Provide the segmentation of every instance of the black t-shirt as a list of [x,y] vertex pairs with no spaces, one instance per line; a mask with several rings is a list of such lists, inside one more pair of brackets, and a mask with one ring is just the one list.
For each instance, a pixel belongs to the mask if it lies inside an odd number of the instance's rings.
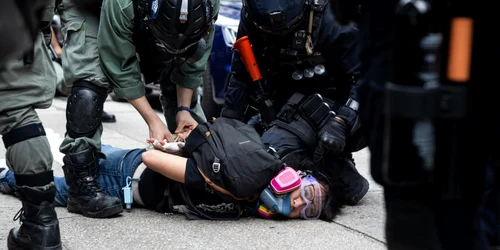
[[205,181],[198,171],[196,162],[191,158],[187,161],[185,177],[185,184],[178,183],[148,168],[146,168],[142,174],[139,183],[139,193],[146,208],[154,210],[158,212],[171,212],[172,206],[182,205],[186,205],[180,191],[181,188],[186,188],[188,194],[191,202],[200,210],[209,211],[213,213],[229,213],[236,209],[237,204],[224,202],[221,197],[205,188]]

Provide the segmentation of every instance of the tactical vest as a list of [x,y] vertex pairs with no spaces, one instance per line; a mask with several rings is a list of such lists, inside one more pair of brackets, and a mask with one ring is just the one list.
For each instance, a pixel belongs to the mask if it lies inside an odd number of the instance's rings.
[[[160,81],[169,74],[174,67],[167,68],[171,71],[163,71],[172,63],[177,63],[179,64],[188,62],[192,63],[198,61],[204,54],[208,45],[202,38],[198,44],[191,47],[181,55],[174,55],[167,52],[164,46],[153,34],[147,23],[147,17],[151,9],[149,0],[132,0],[134,8],[134,26],[132,39],[139,57],[140,67],[146,83],[150,83]],[[216,22],[214,18],[213,23]]]
[[[300,81],[300,80],[310,78],[327,74],[325,64],[327,62],[321,52],[315,50],[315,48],[320,36],[320,30],[322,23],[324,11],[330,0],[307,0],[305,4],[309,7],[305,12],[306,20],[301,24],[299,29],[293,35],[293,37],[285,47],[275,48],[270,47],[265,49],[273,52],[266,56],[270,59],[266,61],[272,62],[269,67],[289,68],[293,72],[292,79]],[[312,39],[312,54],[307,53],[306,45],[309,34]],[[309,25],[309,19],[312,14],[312,29],[310,35],[308,31]]]

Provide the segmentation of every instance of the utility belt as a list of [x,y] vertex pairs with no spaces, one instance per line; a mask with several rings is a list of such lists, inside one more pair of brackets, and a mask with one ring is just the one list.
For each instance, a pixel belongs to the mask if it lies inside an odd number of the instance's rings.
[[[400,85],[389,82],[382,87],[371,81],[368,86],[370,94],[366,105],[367,110],[364,114],[363,121],[371,124],[369,133],[373,136],[377,135],[380,137],[371,139],[371,146],[372,155],[378,156],[373,163],[373,176],[376,181],[386,186],[401,187],[413,187],[431,183],[437,178],[448,185],[456,186],[456,172],[460,164],[450,164],[444,160],[446,153],[436,154],[439,150],[457,148],[450,142],[439,138],[446,138],[449,134],[450,125],[445,130],[442,124],[448,124],[457,122],[466,117],[467,105],[467,90],[465,86],[452,86],[442,85],[436,88],[426,89],[421,87]],[[436,165],[440,165],[442,169],[454,169],[453,174],[442,176],[443,170],[435,172]],[[454,187],[448,187],[446,193],[455,192]],[[411,149],[406,145],[412,145]]]
[[278,114],[276,120],[271,123],[271,126],[275,125],[292,133],[299,137],[307,146],[311,150],[315,150],[317,143],[317,134],[328,118],[331,115],[335,116],[335,112],[331,111],[330,105],[326,103],[324,99],[318,93],[307,97],[300,93],[294,93],[289,99]]

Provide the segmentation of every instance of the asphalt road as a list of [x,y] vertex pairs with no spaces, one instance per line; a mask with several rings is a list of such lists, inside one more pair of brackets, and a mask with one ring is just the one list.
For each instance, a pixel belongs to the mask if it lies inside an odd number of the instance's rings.
[[[358,169],[370,182],[370,191],[358,205],[344,208],[342,214],[336,218],[334,222],[294,220],[278,221],[250,218],[233,221],[188,221],[181,214],[167,215],[137,208],[111,219],[90,219],[77,214],[68,213],[66,208],[56,208],[59,218],[64,249],[78,250],[83,249],[308,249],[371,250],[386,249],[384,234],[384,214],[382,188],[374,182],[369,174],[368,160],[369,154],[368,150],[362,150],[354,155]],[[146,124],[130,104],[108,100],[103,109],[116,115],[117,123],[104,124],[103,143],[124,148],[146,147],[145,139],[148,135],[148,129]],[[65,99],[60,97],[55,99],[51,108],[39,112],[47,133],[55,159],[53,168],[57,176],[62,176],[62,154],[57,150],[65,131]],[[19,224],[12,219],[21,206],[20,202],[14,197],[0,194],[0,249],[6,249],[7,230]],[[5,150],[2,143],[0,147],[0,165],[4,165]]]

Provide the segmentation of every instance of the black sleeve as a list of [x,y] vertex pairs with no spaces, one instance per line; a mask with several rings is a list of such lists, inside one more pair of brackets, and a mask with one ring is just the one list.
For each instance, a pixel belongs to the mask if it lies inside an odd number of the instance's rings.
[[[237,51],[233,51],[233,55],[231,69],[232,70],[229,81],[226,91],[225,96],[225,100],[223,108],[221,114],[222,117],[232,118],[234,119],[243,120],[245,111],[249,103],[249,98],[253,90],[251,89],[252,85],[252,81]],[[237,38],[241,38],[249,33],[245,27],[242,22],[240,22],[238,30]]]
[[320,37],[318,43],[324,45],[323,49],[325,57],[333,63],[335,71],[333,73],[334,79],[338,84],[351,86],[349,98],[358,101],[357,91],[359,82],[358,81],[360,70],[361,42],[360,44],[361,35],[357,25],[340,25],[335,22],[335,17],[332,11],[332,8],[325,8],[324,19],[320,31]]
[[205,181],[198,170],[197,165],[195,160],[191,158],[188,158],[186,165],[185,178],[185,184],[186,188],[193,189],[197,189],[204,190],[205,186]]

